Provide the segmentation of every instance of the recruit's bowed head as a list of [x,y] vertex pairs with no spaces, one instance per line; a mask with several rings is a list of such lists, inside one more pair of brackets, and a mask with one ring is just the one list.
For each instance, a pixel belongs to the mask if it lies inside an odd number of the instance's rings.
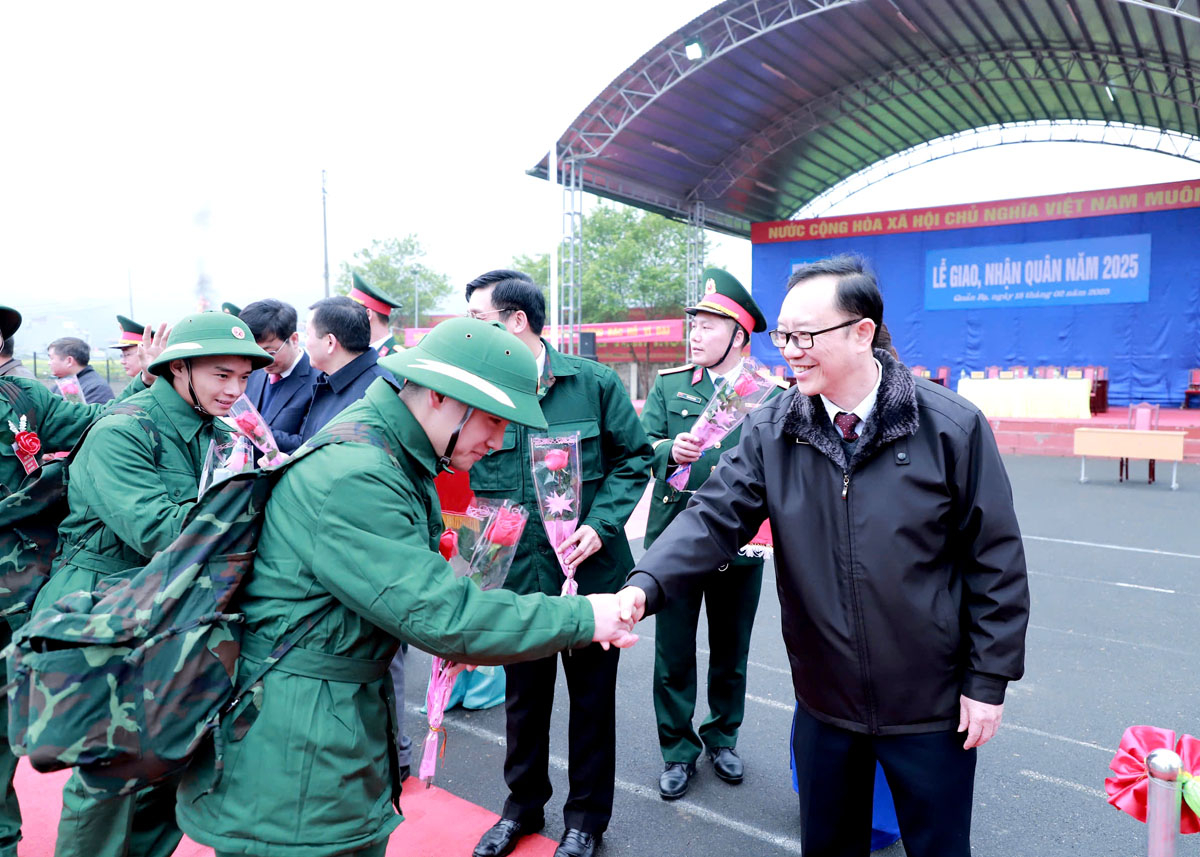
[[528,347],[499,325],[469,318],[458,318],[445,321],[428,332],[416,346],[380,359],[379,365],[401,378],[464,403],[469,407],[530,427],[544,429],[546,424],[537,399],[538,372],[536,362]]

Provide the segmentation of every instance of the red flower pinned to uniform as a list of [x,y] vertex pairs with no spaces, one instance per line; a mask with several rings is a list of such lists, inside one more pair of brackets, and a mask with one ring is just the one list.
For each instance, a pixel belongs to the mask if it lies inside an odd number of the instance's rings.
[[458,533],[452,530],[448,529],[444,531],[439,540],[439,551],[447,562],[459,554],[458,541]]
[[[1185,734],[1176,741],[1175,731],[1139,724],[1126,729],[1116,754],[1109,765],[1115,776],[1106,778],[1105,785],[1109,803],[1142,822],[1146,821],[1149,783],[1145,757],[1152,751],[1161,748],[1174,749],[1182,759],[1181,783],[1187,796],[1188,782],[1192,781],[1194,772],[1200,771],[1200,740]],[[1200,833],[1200,819],[1186,800],[1182,805],[1180,827],[1182,834]]]
[[487,541],[500,546],[510,546],[517,543],[524,525],[524,520],[521,515],[512,513],[505,510],[500,510],[485,532],[484,536]]
[[20,431],[15,434],[14,443],[20,451],[30,455],[36,455],[41,449],[41,445],[40,440],[36,433],[31,431]]
[[569,461],[569,455],[567,449],[553,449],[546,453],[545,460],[545,464],[547,469],[552,472],[559,471],[566,467]]

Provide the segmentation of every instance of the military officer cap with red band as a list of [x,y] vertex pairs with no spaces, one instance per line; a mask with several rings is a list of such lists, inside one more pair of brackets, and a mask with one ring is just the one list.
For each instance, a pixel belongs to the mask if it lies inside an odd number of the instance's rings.
[[125,348],[142,344],[144,327],[131,319],[121,315],[116,315],[117,320],[120,326],[120,333],[118,339],[109,347],[118,348]]
[[369,309],[387,316],[394,309],[399,308],[400,304],[363,280],[357,273],[352,273],[352,287],[348,296],[353,300],[363,305]]
[[733,319],[748,333],[764,332],[767,328],[766,319],[750,294],[735,277],[718,268],[709,268],[704,270],[701,278],[702,296],[696,306],[687,307],[685,311],[691,315],[700,312],[710,313]]

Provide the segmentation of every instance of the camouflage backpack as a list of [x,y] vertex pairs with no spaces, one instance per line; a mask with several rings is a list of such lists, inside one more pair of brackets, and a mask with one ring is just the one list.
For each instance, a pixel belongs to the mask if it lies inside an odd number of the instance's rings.
[[129,794],[183,769],[207,735],[220,742],[220,721],[325,613],[320,610],[275,646],[254,676],[237,676],[243,616],[227,612],[235,593],[252,566],[267,500],[281,473],[306,455],[333,442],[371,443],[394,457],[385,440],[374,429],[359,423],[333,424],[277,469],[249,471],[211,488],[189,512],[178,538],[133,576],[97,592],[76,592],[37,613],[2,654],[8,657],[9,738],[16,755],[28,755],[35,770],[46,772],[75,766],[86,788],[101,795]]
[[[67,495],[68,468],[95,422],[84,431],[68,457],[47,462],[26,478],[16,490],[0,499],[0,619],[6,619],[15,630],[27,619],[35,597],[48,578],[58,550],[58,529],[68,512]],[[105,411],[104,415],[125,414],[135,417],[139,425],[149,436],[156,467],[161,457],[161,434],[151,418],[136,405],[120,404]],[[31,426],[38,423],[32,400],[18,385],[1,384],[0,394],[9,400],[18,411],[28,416]]]

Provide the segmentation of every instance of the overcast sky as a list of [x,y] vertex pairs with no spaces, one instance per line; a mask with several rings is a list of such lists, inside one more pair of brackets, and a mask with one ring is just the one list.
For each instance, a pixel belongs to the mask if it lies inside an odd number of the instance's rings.
[[[605,85],[651,46],[710,6],[705,0],[610,0],[600,5],[533,0],[417,4],[392,2],[8,3],[0,13],[4,178],[0,195],[0,260],[4,300],[35,314],[66,305],[126,312],[131,281],[136,316],[143,320],[175,319],[195,308],[194,286],[201,268],[211,278],[216,299],[240,303],[274,295],[304,306],[323,294],[320,171],[328,170],[330,271],[374,239],[416,232],[428,250],[427,263],[461,283],[520,254],[549,250],[557,200],[548,184],[523,173]],[[1022,146],[956,157],[883,182],[830,213],[883,209],[1197,177],[1197,164],[1096,146],[1079,153]],[[721,239],[709,257],[749,281],[749,244]]]

